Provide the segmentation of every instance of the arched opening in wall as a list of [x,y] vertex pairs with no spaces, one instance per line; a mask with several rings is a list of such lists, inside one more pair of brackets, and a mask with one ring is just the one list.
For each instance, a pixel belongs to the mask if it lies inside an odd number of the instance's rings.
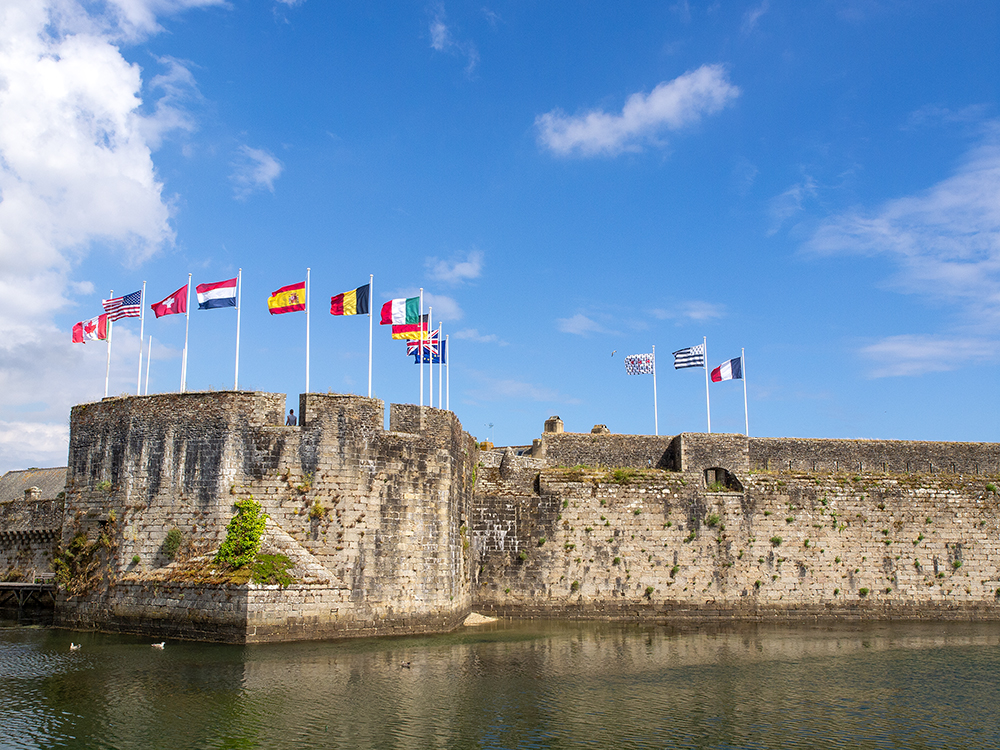
[[744,488],[742,484],[736,476],[724,468],[718,467],[709,468],[704,471],[705,486],[709,491],[722,492],[743,492]]

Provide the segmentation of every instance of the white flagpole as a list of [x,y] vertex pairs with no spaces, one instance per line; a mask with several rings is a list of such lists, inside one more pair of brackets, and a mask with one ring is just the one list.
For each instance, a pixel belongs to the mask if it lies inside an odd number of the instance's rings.
[[[419,357],[419,368],[420,374],[419,378],[420,384],[420,393],[419,406],[423,408],[423,399],[424,395],[423,386],[423,370],[422,351]],[[419,294],[420,300],[419,304],[418,323],[418,333],[422,336],[423,300],[423,288],[420,288]],[[418,346],[418,351],[419,353],[422,347]],[[423,339],[419,339],[421,345]]]
[[368,385],[368,398],[372,398],[372,342],[373,320],[373,307],[374,303],[373,284],[373,274],[370,274],[369,292],[368,294],[369,298],[368,302],[369,310],[369,330]]
[[442,404],[443,372],[443,364],[442,359],[444,355],[444,340],[442,335],[443,331],[443,323],[439,325],[438,347],[439,351],[439,359],[438,380],[439,384],[438,397],[438,407],[441,408]]
[[447,345],[448,337],[444,338],[446,343],[447,361],[445,371],[447,381],[446,384],[446,409],[450,411],[450,358],[451,360],[450,346]]
[[[310,336],[310,275],[311,269],[307,267],[307,272],[305,289],[306,301],[306,356],[305,391],[306,395],[310,392],[309,388],[310,352],[309,344]],[[301,413],[299,419],[303,419]]]
[[143,358],[142,346],[144,339],[144,319],[146,282],[144,279],[140,299],[140,341],[138,362],[137,385],[137,396],[141,394],[142,362]]
[[151,335],[148,341],[147,363],[144,394],[142,395],[148,395],[149,373],[150,369],[151,357],[151,350],[153,338]]
[[655,344],[652,349],[653,361],[653,380],[654,402],[654,434],[658,436],[658,416],[657,399],[656,376]]
[[238,271],[237,284],[237,317],[236,338],[235,361],[234,384],[234,391],[238,391],[239,360],[240,342],[241,314],[242,270],[241,267]]
[[[107,346],[108,344],[107,358],[105,392],[104,397],[107,398],[109,394],[109,387],[110,367],[112,343],[112,338],[113,322],[109,317],[107,325]],[[113,288],[109,293],[109,299],[113,299]]]
[[706,388],[706,398],[708,433],[711,433],[710,409],[709,392],[709,371],[707,366],[708,362],[707,345],[707,337],[703,337],[704,352],[704,365]]
[[745,366],[745,349],[741,348],[741,371],[743,383],[745,414],[745,418],[746,436],[749,437],[749,429],[747,405],[746,367]]
[[186,289],[186,310],[185,343],[183,351],[182,362],[181,383],[180,392],[183,393],[186,391],[186,380],[188,356],[189,332],[190,310],[190,294],[192,274],[190,272]]
[[[433,385],[433,375],[432,356],[428,356],[432,342],[431,336],[433,335],[433,308],[429,306],[428,319],[428,334],[429,338],[425,341],[421,340],[421,368],[423,365],[425,355],[427,359],[429,374],[429,386],[428,397],[429,405],[432,409],[434,405],[433,394],[434,396]],[[427,344],[426,348],[422,345]]]

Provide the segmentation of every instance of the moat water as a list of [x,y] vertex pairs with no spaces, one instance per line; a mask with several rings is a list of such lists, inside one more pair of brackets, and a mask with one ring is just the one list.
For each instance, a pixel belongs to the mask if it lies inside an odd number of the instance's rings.
[[441,636],[241,647],[170,641],[162,651],[152,648],[149,639],[16,626],[0,627],[0,748],[266,748],[680,748],[1000,748],[1000,624],[874,624],[855,626],[768,626],[719,631],[594,623],[498,623]]

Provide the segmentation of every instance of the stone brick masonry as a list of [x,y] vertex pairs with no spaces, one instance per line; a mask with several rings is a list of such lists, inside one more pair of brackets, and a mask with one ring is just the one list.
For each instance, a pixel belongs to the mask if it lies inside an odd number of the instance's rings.
[[[283,426],[284,394],[225,392],[116,398],[74,407],[60,536],[63,547],[81,533],[97,548],[100,573],[85,592],[58,596],[56,618],[64,626],[145,633],[152,636],[250,642],[440,631],[453,628],[472,608],[512,616],[660,619],[943,618],[1000,619],[1000,444],[771,439],[687,433],[663,437],[545,432],[530,450],[479,450],[450,411],[391,404],[388,431],[383,426],[385,405],[379,400],[330,393],[300,396],[300,427]],[[260,501],[269,517],[263,552],[288,555],[295,583],[286,587],[231,584],[207,574],[205,563],[219,546],[237,499],[250,496]],[[183,537],[177,557],[171,560],[163,543],[173,528]],[[10,518],[27,516],[14,507],[4,510]]]

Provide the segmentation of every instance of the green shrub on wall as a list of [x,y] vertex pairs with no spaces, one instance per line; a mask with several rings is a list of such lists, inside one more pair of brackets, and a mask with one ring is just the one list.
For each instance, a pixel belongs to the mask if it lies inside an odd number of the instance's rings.
[[168,532],[162,545],[162,552],[167,559],[174,560],[178,551],[183,541],[183,535],[179,528],[174,527]]
[[228,524],[226,536],[214,560],[234,568],[240,568],[252,563],[260,549],[261,539],[268,516],[263,513],[260,503],[251,496],[235,502],[236,513]]

